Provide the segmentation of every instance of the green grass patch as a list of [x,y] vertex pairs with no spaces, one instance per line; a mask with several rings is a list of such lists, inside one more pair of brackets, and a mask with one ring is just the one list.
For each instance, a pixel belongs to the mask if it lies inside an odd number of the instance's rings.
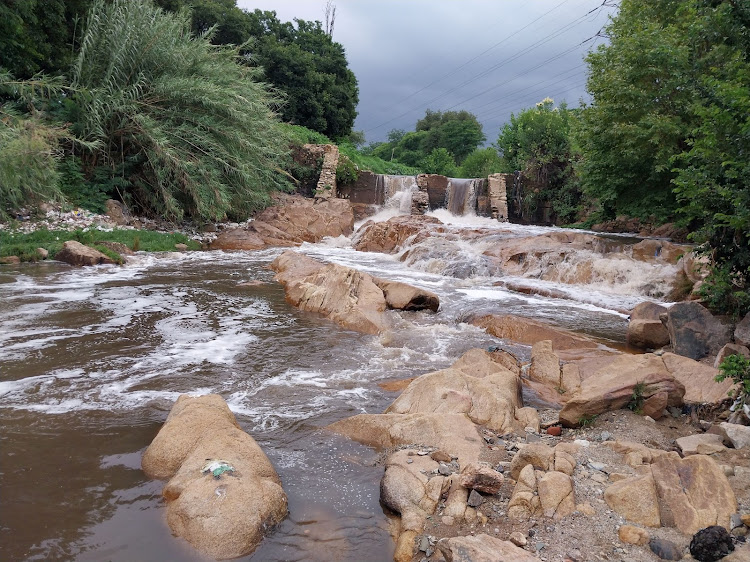
[[380,174],[405,175],[416,175],[422,172],[419,169],[396,162],[390,162],[374,156],[366,156],[360,153],[354,146],[345,143],[338,146],[340,153],[348,157],[359,170],[365,170]]
[[74,240],[93,247],[120,263],[122,259],[119,254],[98,244],[100,242],[115,242],[123,244],[135,251],[141,250],[149,252],[174,251],[176,244],[186,244],[189,250],[201,250],[201,245],[197,242],[180,233],[164,233],[142,230],[132,230],[116,229],[110,232],[95,230],[77,230],[71,231],[42,229],[31,233],[23,233],[11,231],[0,231],[0,257],[11,256],[17,256],[23,261],[36,261],[40,259],[37,248],[43,248],[48,251],[50,259],[61,250],[64,242]]

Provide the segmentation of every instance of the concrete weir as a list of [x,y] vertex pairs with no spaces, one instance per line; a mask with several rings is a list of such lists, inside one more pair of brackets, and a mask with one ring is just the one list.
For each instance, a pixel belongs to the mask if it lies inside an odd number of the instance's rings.
[[397,207],[402,214],[420,214],[437,209],[447,209],[457,215],[473,214],[495,218],[500,221],[508,221],[507,186],[513,186],[513,174],[494,174],[486,178],[461,179],[432,174],[420,174],[416,176],[400,176],[376,174],[364,171],[359,173],[357,181],[351,184],[337,186],[336,197],[348,199],[355,205],[372,205]]

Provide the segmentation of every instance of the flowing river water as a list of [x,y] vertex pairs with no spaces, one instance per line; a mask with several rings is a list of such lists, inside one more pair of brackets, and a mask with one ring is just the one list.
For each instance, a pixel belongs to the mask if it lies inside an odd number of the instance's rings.
[[[329,423],[361,412],[381,413],[397,394],[383,390],[377,383],[412,377],[448,366],[469,348],[497,345],[499,341],[465,322],[472,314],[496,312],[545,319],[620,346],[624,341],[628,310],[674,278],[676,268],[603,255],[593,257],[598,274],[585,286],[565,282],[564,269],[593,256],[571,255],[565,263],[543,264],[514,280],[503,274],[483,252],[506,239],[551,231],[545,228],[503,224],[475,217],[456,217],[439,210],[437,216],[450,225],[445,233],[431,237],[412,248],[407,257],[353,251],[351,240],[342,238],[302,246],[299,251],[323,260],[349,265],[381,277],[403,281],[435,291],[442,299],[439,314],[391,312],[394,329],[375,337],[347,331],[322,318],[291,308],[267,266],[282,249],[247,252],[203,252],[136,256],[123,267],[74,268],[53,261],[0,268],[0,466],[0,560],[203,560],[185,541],[172,537],[166,524],[160,482],[148,480],[140,470],[140,458],[180,394],[221,393],[245,430],[257,440],[278,470],[289,498],[290,515],[248,560],[392,560],[393,544],[378,493],[382,469],[376,452],[319,429]],[[508,281],[557,296],[553,298],[507,289]],[[459,233],[461,228],[481,233],[468,239]],[[515,352],[528,356],[529,349],[518,346]],[[544,269],[555,268],[556,276],[544,275]]]

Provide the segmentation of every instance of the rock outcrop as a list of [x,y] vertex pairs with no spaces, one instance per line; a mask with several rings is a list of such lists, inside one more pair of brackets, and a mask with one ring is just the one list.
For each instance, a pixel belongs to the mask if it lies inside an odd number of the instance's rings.
[[226,250],[254,250],[269,246],[291,246],[307,242],[317,242],[326,237],[347,236],[353,232],[354,217],[351,205],[348,200],[333,198],[316,200],[296,195],[281,195],[275,195],[275,204],[265,209],[245,228],[240,228],[223,231],[211,245],[211,249]]
[[55,259],[76,266],[89,266],[105,264],[114,264],[115,262],[105,254],[95,249],[73,240],[69,240],[64,243],[62,249],[55,255]]
[[734,332],[734,339],[736,344],[744,346],[750,348],[750,312],[736,325]]
[[661,357],[651,354],[643,355],[622,355],[600,370],[593,376],[583,381],[581,387],[565,404],[560,413],[560,422],[569,427],[577,427],[581,421],[595,416],[607,411],[619,409],[628,406],[634,400],[644,405],[653,398],[663,404],[662,410],[668,406],[681,406],[686,388],[667,370]]
[[[384,313],[387,308],[407,310],[437,310],[440,300],[434,293],[401,283],[376,279],[369,275],[347,267],[335,264],[326,264],[292,251],[285,251],[270,266],[277,272],[276,280],[284,285],[287,301],[303,310],[322,314],[345,328],[364,333],[377,334],[389,326],[388,318]],[[379,285],[390,291],[390,299]]]
[[216,394],[193,398],[182,394],[178,399],[163,426],[143,455],[142,468],[150,478],[170,479],[162,491],[167,503],[167,521],[173,533],[185,539],[197,550],[216,559],[228,559],[247,555],[255,549],[267,531],[282,521],[287,513],[287,499],[278,476],[269,460],[251,436],[241,430],[223,399]]
[[716,355],[722,347],[732,339],[732,330],[731,325],[714,316],[704,307],[696,302],[684,302],[675,304],[668,310],[667,321],[667,326],[673,350],[676,354],[697,360],[710,355]]
[[635,475],[616,482],[605,490],[604,498],[609,507],[631,522],[650,527],[668,526],[675,527],[684,534],[691,535],[710,525],[721,525],[729,530],[731,517],[737,510],[737,500],[721,467],[710,457],[698,453],[683,459],[673,454],[661,454],[654,457],[652,464],[637,466]]
[[595,349],[600,346],[594,341],[586,337],[541,321],[509,315],[487,315],[472,319],[472,324],[486,330],[489,334],[501,339],[505,339],[528,345],[532,345],[541,340],[550,340],[554,349],[558,351],[563,350],[570,350]]
[[440,231],[443,223],[437,218],[422,215],[401,215],[384,222],[378,222],[368,221],[359,228],[354,238],[354,249],[361,251],[387,253],[394,253],[404,248],[407,242],[413,245],[427,238],[436,228]]

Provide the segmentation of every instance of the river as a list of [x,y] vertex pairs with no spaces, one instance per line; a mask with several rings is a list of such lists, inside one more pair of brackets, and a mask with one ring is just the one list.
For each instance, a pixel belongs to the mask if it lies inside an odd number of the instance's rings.
[[[329,423],[361,412],[381,413],[396,396],[377,385],[447,367],[469,348],[496,345],[500,342],[464,321],[474,314],[495,312],[546,319],[618,346],[624,342],[628,309],[647,298],[674,276],[675,266],[650,264],[604,255],[594,257],[603,274],[586,286],[562,282],[564,275],[533,271],[517,279],[506,276],[483,253],[508,238],[550,232],[545,228],[503,224],[476,217],[457,217],[441,210],[435,214],[449,225],[444,234],[426,239],[402,262],[399,256],[354,251],[350,239],[341,238],[300,246],[303,253],[432,290],[442,298],[439,313],[390,312],[395,329],[378,337],[353,333],[315,315],[300,312],[285,302],[283,290],[267,267],[282,249],[247,252],[205,252],[137,255],[124,266],[75,268],[53,261],[0,268],[0,470],[0,560],[203,560],[183,540],[172,537],[165,521],[160,482],[148,480],[140,470],[140,458],[180,394],[221,393],[245,430],[258,441],[278,470],[289,498],[290,515],[247,560],[392,560],[393,544],[378,493],[382,469],[376,452],[319,430]],[[554,298],[510,290],[509,282],[553,294]],[[468,239],[461,235],[467,228],[479,233]],[[572,264],[539,265],[559,270]],[[528,356],[528,349],[518,345],[513,351]]]

